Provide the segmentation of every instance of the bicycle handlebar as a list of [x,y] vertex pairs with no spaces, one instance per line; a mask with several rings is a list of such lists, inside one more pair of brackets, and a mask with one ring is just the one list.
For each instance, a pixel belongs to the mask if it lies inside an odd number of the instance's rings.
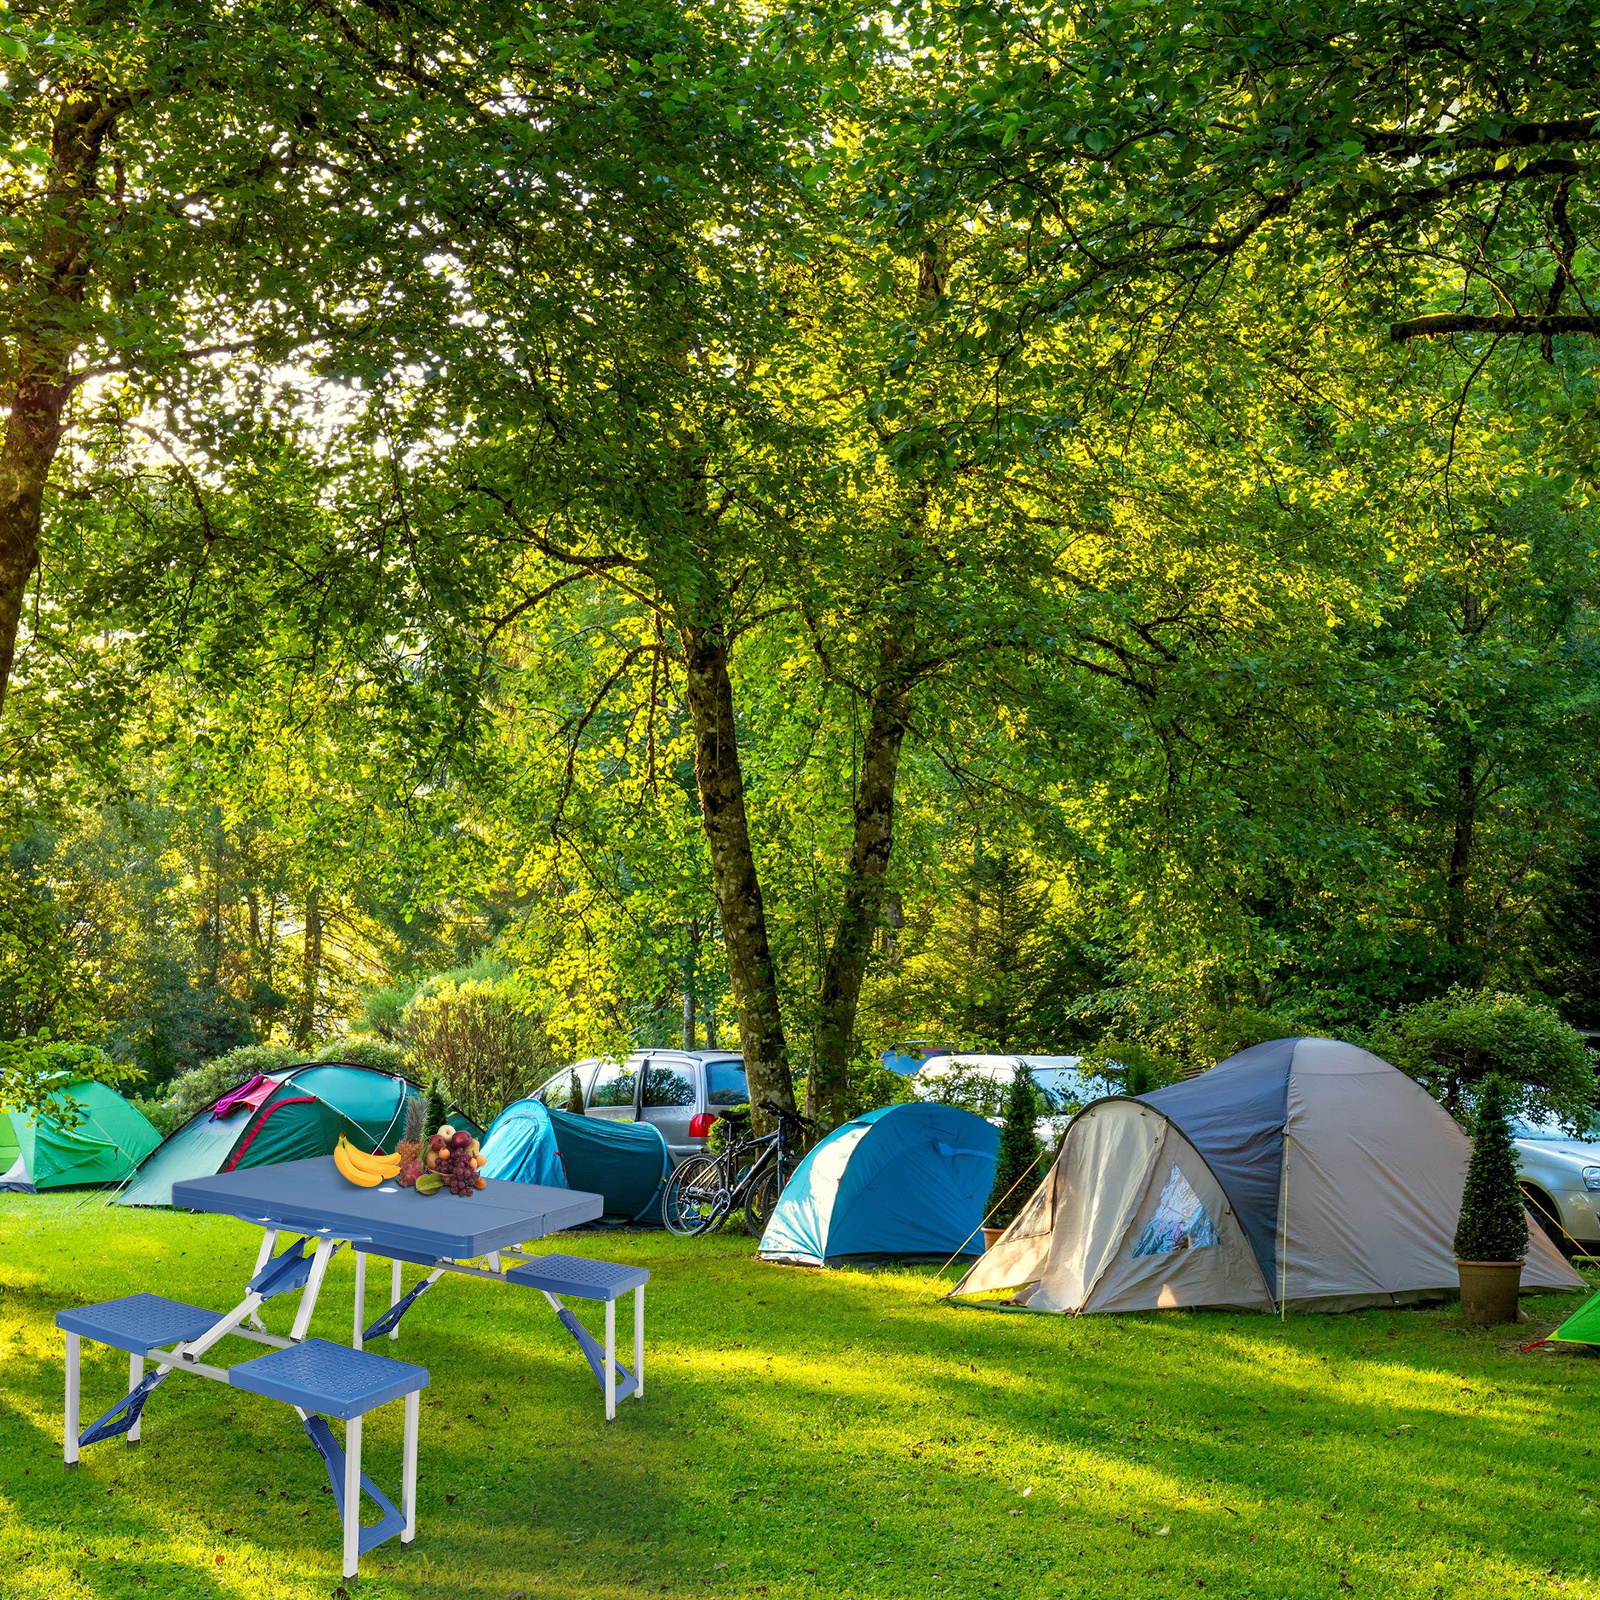
[[781,1119],[791,1120],[807,1128],[816,1126],[811,1120],[796,1112],[769,1100],[764,1100],[758,1103],[759,1108],[767,1111]]

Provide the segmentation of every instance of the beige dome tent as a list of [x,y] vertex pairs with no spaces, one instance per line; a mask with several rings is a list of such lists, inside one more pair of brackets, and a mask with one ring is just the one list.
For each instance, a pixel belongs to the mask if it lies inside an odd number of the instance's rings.
[[[1073,1120],[1051,1172],[1015,1221],[954,1289],[957,1296],[1015,1287],[1011,1303],[1058,1312],[1104,1312],[1204,1306],[1333,1310],[1417,1302],[1458,1288],[1453,1244],[1470,1144],[1449,1114],[1409,1077],[1367,1051],[1333,1040],[1299,1037],[1253,1046],[1196,1078],[1135,1098],[1113,1097],[1094,1102]],[[1571,1289],[1584,1284],[1535,1225],[1522,1277],[1524,1289]]]

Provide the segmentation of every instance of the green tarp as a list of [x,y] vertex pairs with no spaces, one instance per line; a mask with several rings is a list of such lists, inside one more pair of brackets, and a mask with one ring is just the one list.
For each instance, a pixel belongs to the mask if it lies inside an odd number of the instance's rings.
[[36,1121],[17,1115],[6,1120],[28,1178],[36,1189],[115,1182],[127,1177],[161,1141],[155,1126],[113,1089],[91,1080],[73,1080],[54,1092],[51,1100],[70,1099],[78,1110],[74,1127],[46,1114]]
[[1549,1339],[1553,1341],[1600,1345],[1600,1294],[1596,1294],[1587,1301],[1550,1335]]

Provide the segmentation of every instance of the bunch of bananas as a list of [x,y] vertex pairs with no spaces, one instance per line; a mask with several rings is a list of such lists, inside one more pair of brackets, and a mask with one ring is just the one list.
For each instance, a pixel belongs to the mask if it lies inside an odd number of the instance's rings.
[[334,1153],[335,1164],[341,1174],[354,1184],[363,1187],[374,1187],[386,1180],[393,1180],[401,1170],[401,1159],[399,1155],[386,1156],[366,1154],[351,1144],[341,1134]]

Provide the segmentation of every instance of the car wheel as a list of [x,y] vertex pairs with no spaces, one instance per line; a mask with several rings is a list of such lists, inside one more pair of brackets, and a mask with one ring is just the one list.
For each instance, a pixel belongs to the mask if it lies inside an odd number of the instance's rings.
[[1564,1257],[1569,1258],[1577,1252],[1578,1245],[1567,1233],[1561,1224],[1559,1212],[1554,1203],[1543,1191],[1529,1187],[1523,1191],[1529,1211],[1542,1230]]

